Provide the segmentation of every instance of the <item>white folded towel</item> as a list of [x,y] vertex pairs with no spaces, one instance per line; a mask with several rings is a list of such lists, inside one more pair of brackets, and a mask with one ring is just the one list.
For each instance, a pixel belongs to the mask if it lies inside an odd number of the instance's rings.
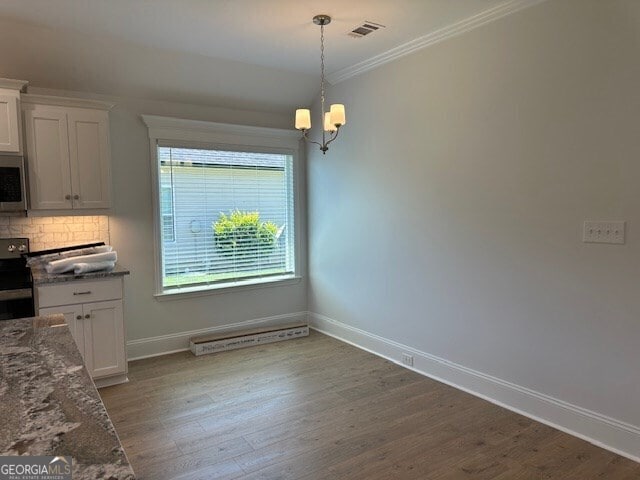
[[51,262],[68,258],[93,254],[109,252],[112,251],[113,247],[109,245],[102,245],[104,246],[99,246],[75,249],[51,254],[35,256],[27,259],[27,265],[37,267]]
[[73,271],[75,275],[78,275],[92,272],[101,271],[107,271],[111,270],[115,268],[115,262],[111,261],[100,261],[102,262],[86,263],[75,263]]
[[80,263],[94,263],[107,261],[112,262],[117,262],[117,252],[111,251],[112,252],[107,252],[68,258],[47,263],[45,266],[47,273],[62,273],[74,270],[74,265]]

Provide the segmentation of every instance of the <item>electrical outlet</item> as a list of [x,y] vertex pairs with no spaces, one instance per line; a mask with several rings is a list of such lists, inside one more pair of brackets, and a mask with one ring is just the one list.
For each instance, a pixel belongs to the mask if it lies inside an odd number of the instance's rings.
[[590,243],[625,244],[625,222],[617,221],[602,222],[584,221],[583,242]]
[[413,356],[408,354],[403,353],[402,356],[402,363],[405,365],[409,366],[413,366],[414,360]]

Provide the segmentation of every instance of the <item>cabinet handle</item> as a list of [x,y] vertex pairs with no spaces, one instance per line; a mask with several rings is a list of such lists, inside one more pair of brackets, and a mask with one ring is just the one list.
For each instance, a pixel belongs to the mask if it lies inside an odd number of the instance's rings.
[[82,315],[77,315],[76,318],[77,320],[81,320],[82,319]]
[[85,318],[84,316],[85,319],[90,319],[91,317],[91,315],[89,314],[85,314]]
[[68,194],[64,196],[65,200],[69,200],[71,199],[71,195]]
[[76,200],[80,199],[79,198],[79,195],[77,194],[76,194],[72,197]]
[[74,297],[75,296],[80,295],[87,295],[92,293],[92,291],[83,291],[79,292],[73,292]]

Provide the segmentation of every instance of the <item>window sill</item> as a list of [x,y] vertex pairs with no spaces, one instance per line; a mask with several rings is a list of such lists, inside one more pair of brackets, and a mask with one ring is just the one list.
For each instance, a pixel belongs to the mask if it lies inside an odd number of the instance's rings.
[[233,284],[223,284],[202,286],[188,287],[176,289],[154,294],[155,298],[160,301],[176,300],[185,298],[214,295],[229,293],[260,288],[277,287],[301,283],[300,282],[303,277],[294,275],[282,275],[284,276],[270,277],[263,279],[253,279],[242,282],[237,282]]

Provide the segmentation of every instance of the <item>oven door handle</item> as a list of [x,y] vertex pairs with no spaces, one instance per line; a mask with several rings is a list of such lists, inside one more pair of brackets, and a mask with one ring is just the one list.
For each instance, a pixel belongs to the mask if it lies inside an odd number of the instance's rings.
[[0,290],[0,301],[4,301],[24,299],[32,298],[33,296],[32,289],[28,288],[23,289],[5,290]]

